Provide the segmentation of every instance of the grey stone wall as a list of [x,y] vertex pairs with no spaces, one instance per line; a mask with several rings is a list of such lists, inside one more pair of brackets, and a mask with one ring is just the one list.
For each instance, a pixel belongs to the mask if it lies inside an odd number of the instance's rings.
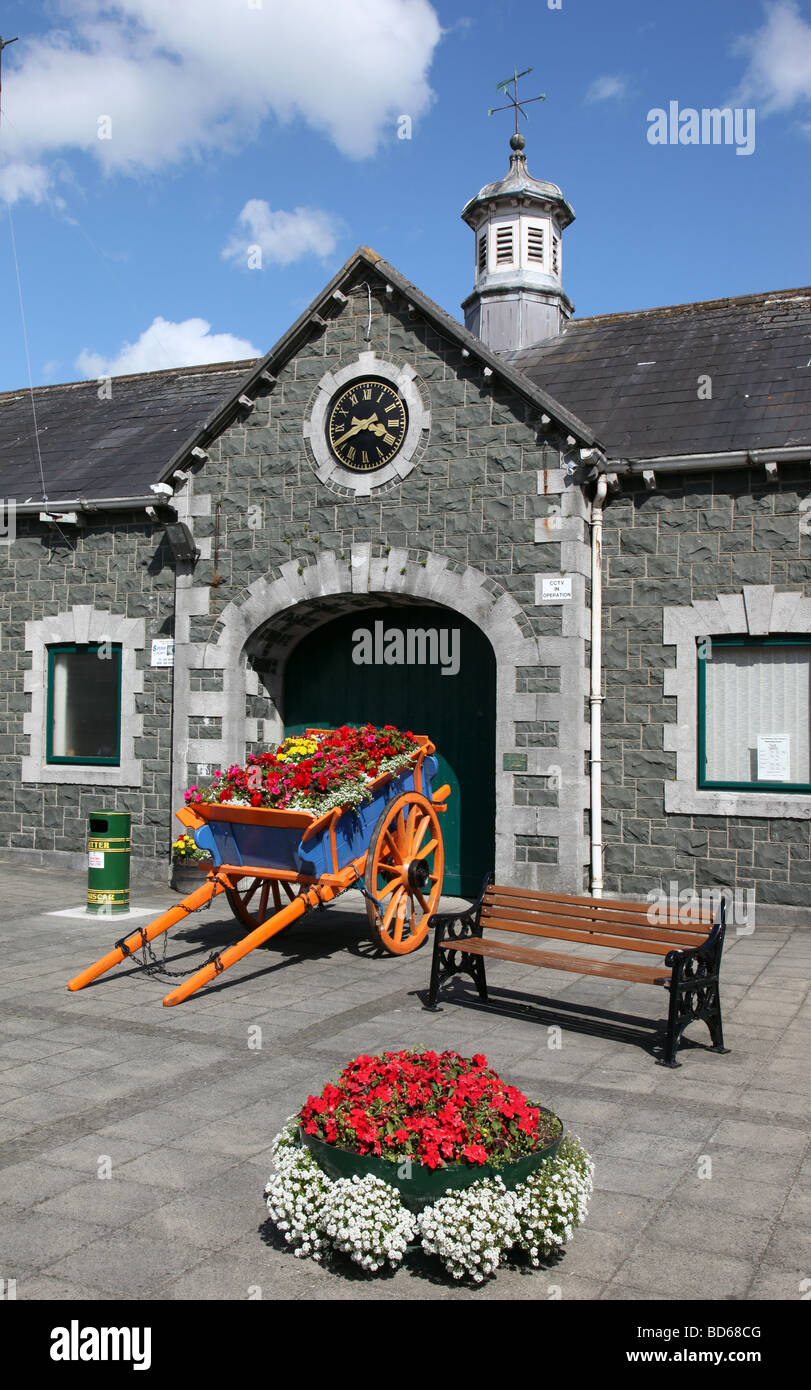
[[606,891],[638,897],[677,881],[681,890],[719,885],[755,890],[758,903],[806,906],[810,876],[808,819],[666,814],[664,788],[676,775],[676,753],[669,751],[665,730],[676,723],[676,699],[664,693],[665,673],[675,665],[675,647],[663,643],[663,609],[728,594],[741,595],[745,585],[773,585],[776,592],[811,594],[811,538],[802,531],[800,504],[809,492],[807,466],[781,466],[778,484],[767,483],[762,468],[661,479],[659,491],[648,492],[635,480],[623,481],[621,494],[610,495],[605,511],[604,661],[603,750]]
[[[162,528],[132,514],[118,514],[114,522],[98,521],[78,529],[63,527],[64,535],[32,518],[17,517],[17,540],[0,551],[0,696],[2,775],[0,779],[0,847],[48,852],[81,852],[86,845],[87,814],[98,807],[131,811],[133,856],[146,861],[164,860],[169,848],[170,812],[172,669],[149,667],[151,637],[173,635],[174,573]],[[24,717],[31,707],[31,695],[24,690],[25,672],[31,669],[31,653],[25,650],[25,624],[66,612],[79,604],[120,616],[144,619],[146,646],[135,654],[144,687],[135,697],[135,707],[143,722],[133,750],[140,761],[141,785],[99,788],[76,784],[21,784],[22,758],[29,754],[30,736],[23,730]]]

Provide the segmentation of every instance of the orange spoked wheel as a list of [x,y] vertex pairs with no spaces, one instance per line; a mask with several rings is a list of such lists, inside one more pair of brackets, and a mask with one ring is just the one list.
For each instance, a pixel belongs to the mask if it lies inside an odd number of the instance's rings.
[[367,912],[374,940],[394,955],[407,954],[417,949],[427,937],[430,914],[437,911],[442,888],[444,853],[442,835],[437,812],[425,797],[415,792],[406,792],[395,798],[382,812],[370,841],[365,872],[365,889],[374,901],[366,900]]
[[247,929],[251,931],[264,924],[270,916],[277,912],[297,895],[287,882],[247,876],[238,880],[233,889],[226,889],[226,896],[233,915]]

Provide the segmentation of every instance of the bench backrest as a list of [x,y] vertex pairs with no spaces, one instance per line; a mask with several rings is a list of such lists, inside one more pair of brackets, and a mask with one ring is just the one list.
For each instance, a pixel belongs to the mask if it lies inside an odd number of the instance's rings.
[[503,885],[489,885],[483,896],[479,920],[483,929],[580,942],[659,955],[672,948],[701,946],[710,934],[714,921],[712,913],[668,913],[653,904],[548,893],[519,889]]

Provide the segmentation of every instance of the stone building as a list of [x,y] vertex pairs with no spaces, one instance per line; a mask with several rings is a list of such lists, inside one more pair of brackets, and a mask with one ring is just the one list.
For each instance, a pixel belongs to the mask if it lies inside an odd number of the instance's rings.
[[449,890],[473,895],[485,870],[525,886],[639,896],[670,885],[756,889],[758,901],[788,909],[804,905],[809,883],[811,620],[811,289],[577,320],[563,285],[563,233],[575,216],[558,187],[529,175],[520,137],[513,137],[509,174],[469,201],[462,216],[474,232],[474,285],[461,326],[375,252],[361,247],[264,359],[15,392],[0,396],[0,491],[8,502],[0,635],[3,713],[0,848],[40,863],[81,862],[88,812],[100,805],[132,811],[135,863],[164,865],[186,786],[307,724],[390,721],[432,734],[454,793],[446,822]]

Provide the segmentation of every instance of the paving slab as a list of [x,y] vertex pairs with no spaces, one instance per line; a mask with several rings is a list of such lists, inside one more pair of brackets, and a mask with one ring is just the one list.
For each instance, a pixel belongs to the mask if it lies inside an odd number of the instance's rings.
[[[435,1014],[423,1009],[430,961],[426,950],[400,959],[377,955],[366,937],[365,911],[352,895],[245,960],[210,988],[173,1010],[160,1002],[171,985],[131,962],[78,994],[67,993],[65,981],[103,952],[117,933],[110,922],[53,916],[54,877],[46,871],[24,876],[0,863],[0,885],[15,988],[3,989],[0,1030],[0,1199],[6,1204],[0,1249],[4,1267],[25,1299],[458,1301],[796,1299],[807,1267],[811,1166],[807,1153],[807,1043],[811,940],[808,927],[759,927],[754,937],[732,937],[721,976],[729,1057],[712,1054],[703,1025],[691,1025],[677,1071],[657,1066],[650,1050],[664,1019],[662,992],[612,982],[508,966],[493,971],[494,1008],[483,1008],[468,980],[453,981]],[[596,1158],[596,1188],[588,1220],[562,1255],[536,1271],[510,1264],[480,1288],[445,1281],[424,1258],[378,1280],[345,1265],[329,1268],[295,1258],[268,1224],[263,1192],[271,1168],[270,1143],[279,1126],[359,1050],[374,1052],[419,1044],[471,1054],[480,1051],[511,1081],[557,1112]],[[172,968],[186,968],[240,935],[226,907],[215,906],[205,921],[183,929],[168,947]],[[59,874],[60,899],[81,902],[82,874]],[[160,901],[153,888],[134,888],[134,902],[146,908]]]

